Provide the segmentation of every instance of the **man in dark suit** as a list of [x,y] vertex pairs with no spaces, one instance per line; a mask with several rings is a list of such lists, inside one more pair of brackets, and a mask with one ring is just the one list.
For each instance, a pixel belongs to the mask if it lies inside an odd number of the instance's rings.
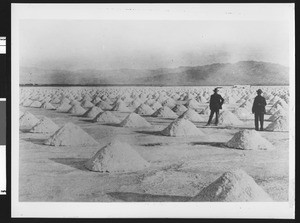
[[254,100],[252,108],[252,113],[254,113],[255,117],[255,130],[258,131],[259,129],[259,121],[260,123],[260,131],[263,131],[264,115],[266,112],[265,108],[266,104],[266,101],[264,97],[262,95],[261,97],[262,91],[263,90],[259,89],[257,91],[257,95]]
[[210,113],[209,119],[207,124],[206,125],[206,126],[210,125],[211,122],[213,117],[214,113],[216,114],[215,123],[216,126],[218,123],[219,110],[222,109],[222,106],[224,102],[224,99],[218,93],[218,88],[216,88],[214,89],[214,93],[210,98],[210,104],[209,104],[211,112]]

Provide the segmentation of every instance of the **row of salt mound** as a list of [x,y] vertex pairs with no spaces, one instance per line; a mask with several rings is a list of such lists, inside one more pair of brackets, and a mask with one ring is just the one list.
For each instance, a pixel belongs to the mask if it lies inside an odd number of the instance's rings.
[[151,165],[135,151],[129,144],[122,142],[122,143],[118,141],[114,141],[103,147],[89,160],[85,163],[86,168],[90,170],[105,173],[121,173],[134,172],[145,169]]
[[69,122],[55,132],[50,138],[46,140],[44,144],[46,145],[57,146],[94,146],[98,145],[98,142],[87,133],[78,126],[73,124]]
[[104,111],[106,112],[102,112],[95,116],[95,119],[94,117],[93,122],[97,122],[109,124],[115,124],[120,123],[120,120],[114,115],[110,112],[108,111]]
[[167,136],[181,137],[194,136],[204,135],[204,133],[199,129],[190,121],[185,118],[178,118],[167,126],[164,130],[161,131],[161,134]]
[[191,201],[202,202],[269,202],[273,199],[256,183],[252,177],[242,170],[235,170],[233,171],[225,172],[223,175],[206,187],[198,194],[193,198],[192,197]]
[[269,124],[266,128],[266,130],[271,131],[289,131],[289,124],[288,117],[286,116],[279,116],[275,121]]
[[260,135],[257,131],[253,130],[243,130],[238,132],[226,143],[227,148],[228,147],[237,149],[248,150],[270,150],[274,149],[273,145],[267,140]]

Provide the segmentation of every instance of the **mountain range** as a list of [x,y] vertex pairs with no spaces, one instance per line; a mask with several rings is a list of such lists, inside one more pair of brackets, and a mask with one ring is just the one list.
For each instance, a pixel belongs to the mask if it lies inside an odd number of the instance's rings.
[[33,67],[20,67],[20,85],[29,85],[33,84],[38,85],[154,85],[158,86],[167,85],[171,86],[182,85],[202,86],[215,85],[289,85],[289,68],[279,64],[256,61],[241,61],[236,63],[217,63],[201,66],[183,66],[176,68],[142,69],[129,69],[107,70],[97,70],[93,69],[77,70],[73,71],[69,70],[45,69]]

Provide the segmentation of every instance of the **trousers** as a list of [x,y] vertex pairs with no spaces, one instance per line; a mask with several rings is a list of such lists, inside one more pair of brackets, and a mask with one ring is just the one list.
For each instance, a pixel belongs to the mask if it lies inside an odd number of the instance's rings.
[[212,120],[214,113],[216,114],[215,123],[216,124],[218,124],[219,113],[219,109],[215,110],[211,110],[208,122],[207,124],[210,124]]
[[260,124],[260,130],[263,130],[264,118],[264,113],[260,112],[262,113],[255,113],[255,130],[259,130],[259,122]]

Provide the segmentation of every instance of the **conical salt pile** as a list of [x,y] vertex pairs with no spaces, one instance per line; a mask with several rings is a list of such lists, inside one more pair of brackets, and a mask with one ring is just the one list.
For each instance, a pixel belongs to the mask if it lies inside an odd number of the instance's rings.
[[110,112],[108,111],[104,111],[106,112],[99,113],[93,120],[93,122],[108,123],[117,124],[115,123],[120,123],[120,120],[114,115]]
[[155,111],[162,107],[162,106],[159,102],[155,101],[151,106],[151,108]]
[[63,104],[59,106],[56,110],[58,112],[68,112],[71,108],[73,106],[67,103],[63,103]]
[[190,108],[187,111],[182,114],[179,118],[187,118],[189,120],[193,122],[205,122],[206,120],[203,116],[199,115],[196,111]]
[[55,110],[56,109],[50,102],[46,102],[40,107],[48,110]]
[[115,141],[110,143],[99,150],[85,165],[89,170],[94,171],[108,173],[122,173],[133,172],[137,171],[142,170],[150,166],[150,164],[139,155],[131,146],[123,142]]
[[31,103],[30,106],[30,107],[39,108],[42,106],[42,103],[38,101],[35,101]]
[[170,118],[176,118],[178,117],[176,113],[174,113],[168,106],[164,106],[160,108],[159,109],[151,115],[154,117]]
[[173,111],[177,114],[180,115],[184,113],[184,112],[188,110],[184,105],[177,105],[171,110]]
[[28,99],[27,99],[22,102],[22,106],[26,107],[30,106],[33,102],[32,100]]
[[226,146],[233,148],[245,150],[269,150],[274,148],[272,144],[267,140],[260,135],[257,131],[253,130],[244,130],[237,132],[226,144]]
[[269,124],[266,128],[266,130],[271,131],[289,131],[289,122],[287,116],[279,116],[275,121]]
[[139,115],[135,113],[130,113],[120,124],[120,126],[125,127],[139,128],[142,127],[151,127],[151,124],[144,119],[144,118]]
[[126,106],[125,102],[121,101],[117,103],[116,104],[112,109],[112,111],[129,112],[130,112],[130,109]]
[[104,111],[100,108],[95,106],[93,107],[92,107],[86,111],[83,115],[83,117],[94,118],[100,113]]
[[94,104],[87,100],[84,100],[81,104],[82,107],[86,108],[90,108],[94,106]]
[[76,115],[82,115],[87,111],[78,104],[74,105],[73,105],[68,112],[69,113]]
[[46,117],[41,118],[43,119],[38,120],[40,121],[30,130],[30,132],[35,133],[52,133],[58,130],[59,128],[52,120]]
[[[221,113],[219,117],[219,124],[222,125],[230,125],[228,126],[235,125],[242,125],[243,123],[238,117],[231,112],[229,111],[225,111],[221,112]],[[212,123],[215,123],[215,117],[212,121]]]
[[195,136],[204,135],[204,133],[199,129],[190,121],[185,118],[179,118],[174,121],[168,126],[163,130],[161,132],[162,135],[171,136]]
[[244,119],[248,119],[253,117],[253,115],[251,115],[251,114],[246,108],[240,107],[236,109],[233,111],[233,114],[237,115],[239,118]]
[[146,104],[141,104],[140,106],[136,108],[134,112],[140,115],[150,115],[154,113],[153,109],[149,106]]
[[271,202],[272,198],[256,183],[252,177],[242,170],[235,170],[233,171],[225,172],[223,175],[202,190],[199,194],[194,197],[191,201],[216,202]]
[[111,110],[112,109],[111,104],[110,106],[107,102],[103,101],[101,101],[97,103],[96,106],[101,108],[103,110]]
[[28,112],[26,112],[22,115],[24,116],[21,116],[19,120],[19,124],[20,128],[24,128],[23,129],[27,128],[31,128],[36,125],[39,121],[39,119],[37,118],[32,114]]
[[94,139],[87,133],[78,126],[73,124],[69,122],[62,127],[58,130],[47,140],[45,142],[46,145],[57,146],[94,146],[98,145],[98,142]]
[[282,108],[278,110],[274,113],[274,114],[270,116],[269,121],[274,121],[279,117],[281,116],[288,117],[288,113]]

